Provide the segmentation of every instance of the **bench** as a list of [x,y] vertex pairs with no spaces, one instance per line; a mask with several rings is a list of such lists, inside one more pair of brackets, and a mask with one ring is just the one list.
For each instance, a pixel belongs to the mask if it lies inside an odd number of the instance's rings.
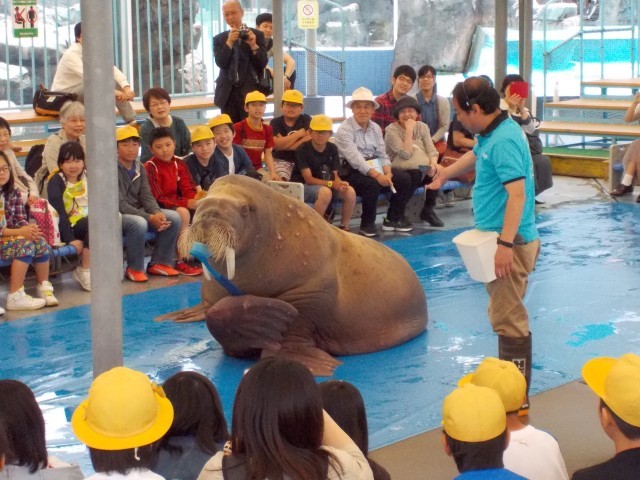
[[540,128],[540,132],[550,134],[560,134],[582,136],[596,136],[616,139],[621,138],[640,138],[640,129],[637,125],[594,123],[587,123],[552,121],[541,121]]
[[595,99],[585,98],[579,98],[577,99],[573,99],[554,102],[546,102],[544,105],[545,108],[589,110],[622,111],[626,111],[631,104],[630,100]]

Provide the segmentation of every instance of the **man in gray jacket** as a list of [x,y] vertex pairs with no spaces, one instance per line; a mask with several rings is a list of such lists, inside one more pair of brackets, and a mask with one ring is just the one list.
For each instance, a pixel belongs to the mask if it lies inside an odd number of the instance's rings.
[[[119,211],[121,215],[127,264],[125,275],[129,280],[136,282],[144,282],[148,280],[147,274],[165,276],[176,276],[180,274],[174,267],[176,259],[176,245],[181,223],[179,215],[173,210],[161,209],[151,192],[146,172],[138,160],[140,138],[137,130],[129,125],[116,130],[118,166]],[[156,232],[157,236],[153,253],[145,275],[144,268],[144,259],[145,239],[147,231]]]

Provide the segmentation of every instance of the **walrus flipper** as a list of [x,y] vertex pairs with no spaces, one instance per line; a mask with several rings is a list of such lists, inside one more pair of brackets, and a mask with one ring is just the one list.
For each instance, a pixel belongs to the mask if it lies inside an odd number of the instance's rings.
[[195,306],[171,312],[154,318],[155,321],[158,322],[170,320],[179,323],[199,322],[205,320],[205,314],[210,305],[202,302]]
[[307,367],[314,376],[332,376],[336,367],[342,363],[324,351],[316,347],[305,342],[293,342],[286,338],[279,350],[263,349],[261,357],[279,356],[298,361]]
[[226,354],[236,357],[247,357],[258,358],[262,349],[279,350],[286,331],[298,314],[297,310],[289,303],[276,299],[246,295],[240,296],[227,296],[215,303],[206,313],[206,323],[211,334],[220,344]]

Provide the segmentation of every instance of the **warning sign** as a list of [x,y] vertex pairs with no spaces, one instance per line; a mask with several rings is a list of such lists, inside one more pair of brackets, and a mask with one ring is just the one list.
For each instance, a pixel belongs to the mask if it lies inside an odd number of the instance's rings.
[[303,29],[317,29],[319,25],[319,16],[318,1],[312,0],[299,0],[298,3],[297,15],[298,19],[298,28]]
[[16,38],[30,38],[38,36],[38,23],[37,0],[13,0],[12,20],[14,36]]

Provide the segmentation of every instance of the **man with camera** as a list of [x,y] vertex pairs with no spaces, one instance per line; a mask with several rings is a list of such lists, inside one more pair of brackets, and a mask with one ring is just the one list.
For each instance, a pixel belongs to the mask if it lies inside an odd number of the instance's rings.
[[214,37],[214,57],[216,65],[220,68],[220,73],[216,81],[214,101],[221,111],[229,115],[234,123],[246,118],[247,114],[244,108],[244,100],[247,93],[258,89],[258,82],[268,62],[264,34],[258,30],[246,26],[243,22],[243,10],[238,0],[226,0],[222,7],[224,19],[231,30],[219,34]]

